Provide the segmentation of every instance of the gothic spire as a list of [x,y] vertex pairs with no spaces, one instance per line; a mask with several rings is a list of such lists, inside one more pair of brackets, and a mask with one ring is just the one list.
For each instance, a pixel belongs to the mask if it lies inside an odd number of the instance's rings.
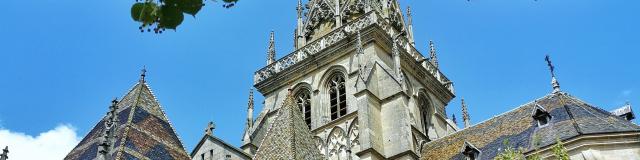
[[415,45],[414,35],[413,33],[412,16],[411,8],[409,5],[407,8],[407,19],[408,38],[411,44],[414,45]]
[[270,34],[269,44],[267,54],[267,65],[269,65],[275,62],[276,61],[275,58],[276,51],[275,50],[275,44],[274,31],[271,31]]
[[551,82],[553,90],[552,94],[553,93],[557,93],[560,92],[560,85],[556,78],[554,70],[554,67],[550,59],[549,55],[546,55],[545,60],[546,61],[550,71],[552,79]]
[[431,40],[429,41],[430,53],[429,51],[430,57],[430,61],[434,64],[436,68],[439,68],[439,64],[438,63],[436,51],[434,44],[435,43]]
[[8,152],[9,154],[8,146],[7,146],[2,150],[2,154],[0,154],[0,160],[7,160],[8,158]]
[[464,128],[467,128],[471,126],[470,121],[470,117],[468,113],[467,106],[465,103],[463,98],[461,99],[462,109]]

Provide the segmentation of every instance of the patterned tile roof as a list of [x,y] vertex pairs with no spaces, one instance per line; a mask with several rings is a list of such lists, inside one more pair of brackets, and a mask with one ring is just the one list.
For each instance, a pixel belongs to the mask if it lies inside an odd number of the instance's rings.
[[[186,160],[190,159],[183,145],[161,107],[147,84],[143,80],[132,88],[121,101],[117,103],[118,108],[117,113],[118,124],[115,133],[116,137],[114,147],[109,153],[115,159],[152,159],[175,160]],[[64,159],[67,160],[89,160],[97,158],[98,146],[101,141],[100,137],[104,130],[104,124],[107,119],[105,115],[96,125],[81,141]]]
[[312,138],[311,133],[308,128],[302,117],[302,114],[299,110],[290,92],[284,101],[283,106],[279,109],[274,121],[270,126],[254,157],[257,160],[271,160],[294,159],[298,160],[303,159],[308,160],[323,159]]
[[[527,103],[512,110],[475,125],[452,134],[428,143],[423,147],[421,159],[463,159],[464,155],[461,152],[466,141],[480,149],[480,159],[492,159],[504,148],[503,141],[508,140],[512,147],[525,149],[525,153],[531,151],[537,147],[544,147],[554,144],[556,139],[565,140],[581,135],[610,133],[631,132],[640,132],[640,127],[606,111],[588,104],[581,100],[566,93],[561,92],[545,96],[533,102]],[[537,121],[531,116],[536,106],[544,108],[549,114],[551,118],[547,125],[539,127]]]

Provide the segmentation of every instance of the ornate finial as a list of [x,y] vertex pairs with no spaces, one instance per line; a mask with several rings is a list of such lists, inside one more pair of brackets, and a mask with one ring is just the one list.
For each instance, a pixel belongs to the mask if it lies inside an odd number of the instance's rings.
[[412,15],[411,8],[409,5],[407,8],[407,14],[408,24],[411,25],[412,25]]
[[298,4],[296,8],[296,9],[298,13],[298,18],[301,18],[303,13],[303,9],[302,0],[298,0]]
[[140,77],[141,75],[140,82],[145,82],[146,72],[147,72],[146,68],[146,64],[141,71],[141,74]]
[[434,44],[434,43],[431,39],[429,42],[430,51],[429,53],[430,55],[430,59],[431,61],[435,66],[437,69],[439,66],[437,58],[436,50]]
[[108,115],[107,124],[106,128],[112,128],[114,124],[118,119],[117,118],[117,113],[118,107],[117,105],[118,101],[116,97],[112,102],[110,106],[109,105],[109,110]]
[[547,63],[548,67],[549,67],[552,79],[551,83],[553,88],[553,93],[557,93],[560,92],[560,85],[556,78],[554,70],[555,68],[552,63],[549,55],[546,55],[545,60]]
[[117,120],[118,122],[117,115],[117,111],[118,107],[117,105],[118,101],[116,97],[115,99],[111,101],[111,105],[109,107],[109,112],[107,112],[106,122],[105,122],[104,126],[104,130],[102,134],[102,140],[100,144],[97,146],[99,146],[98,155],[98,159],[110,159],[110,154],[112,146],[112,141],[115,136],[115,131],[117,127]]
[[358,64],[358,69],[359,73],[357,74],[363,74],[363,67],[362,56],[364,55],[364,51],[362,47],[363,47],[361,36],[361,34],[360,30],[357,30],[357,37],[356,48]]
[[8,146],[7,146],[1,151],[3,151],[1,155],[0,153],[0,160],[7,160],[8,158],[8,152],[9,154]]
[[270,34],[269,44],[267,54],[267,65],[269,65],[275,62],[275,53],[276,55],[275,46],[275,40],[274,31],[271,31]]
[[214,123],[210,121],[207,126],[205,130],[205,134],[211,136],[213,135],[213,130],[215,129],[215,125]]
[[246,121],[246,125],[247,129],[250,128],[252,128],[253,124],[253,118],[254,102],[253,89],[251,88],[249,93],[248,106],[247,117]]
[[467,106],[465,103],[463,97],[461,100],[462,107],[462,111],[464,124],[464,128],[468,128],[470,125],[470,117],[468,113]]
[[251,88],[249,93],[248,106],[250,108],[254,108],[254,98],[253,89]]
[[454,113],[453,115],[452,113],[452,120],[453,122],[457,127],[458,123],[457,125],[457,120]]

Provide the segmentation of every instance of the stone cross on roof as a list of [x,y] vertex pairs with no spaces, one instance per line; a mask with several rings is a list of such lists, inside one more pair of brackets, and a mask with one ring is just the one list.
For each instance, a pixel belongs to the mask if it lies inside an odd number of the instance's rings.
[[546,55],[545,60],[547,63],[548,67],[549,67],[552,78],[552,82],[551,82],[553,89],[553,93],[557,93],[560,92],[560,85],[556,78],[554,71],[555,68],[552,63],[550,59],[549,55]]
[[140,74],[141,78],[140,76],[140,82],[145,82],[146,72],[147,72],[146,67],[147,66],[143,66],[143,69],[141,71],[141,76]]
[[206,129],[205,130],[205,134],[207,135],[211,135],[209,136],[213,135],[213,130],[215,129],[215,125],[214,122],[209,122]]

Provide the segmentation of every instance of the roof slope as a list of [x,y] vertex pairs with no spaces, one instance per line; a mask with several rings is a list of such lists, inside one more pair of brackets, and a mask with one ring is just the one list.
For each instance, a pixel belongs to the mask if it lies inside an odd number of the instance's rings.
[[290,92],[285,99],[283,106],[279,109],[274,122],[270,126],[253,159],[259,160],[288,159],[304,159],[308,160],[317,159],[323,159],[323,157],[320,153],[315,143],[312,138],[311,133],[308,128],[302,117],[302,114],[299,110]]
[[[109,153],[116,159],[163,159],[170,160],[174,159],[181,160],[185,160],[190,159],[175,131],[155,97],[147,84],[141,79],[124,97],[121,101],[117,103],[118,108],[117,113],[118,124],[115,132],[116,138],[113,149]],[[75,160],[77,159],[88,160],[96,158],[104,127],[107,118],[105,115],[96,125],[82,140],[65,158],[65,160]]]
[[[556,139],[566,140],[580,135],[593,134],[625,132],[636,132],[640,131],[640,127],[610,113],[601,109],[588,104],[566,93],[561,92],[545,96],[533,102],[528,103],[488,120],[450,135],[425,144],[422,154],[422,159],[464,159],[463,155],[461,154],[465,141],[471,143],[481,151],[480,159],[493,159],[499,152],[500,148],[504,148],[503,141],[507,139],[514,148],[524,148],[526,152],[532,151],[535,147],[534,142],[537,143],[537,147],[543,147],[554,144]],[[537,127],[537,121],[532,118],[532,111],[536,105],[542,106],[552,117],[547,126],[541,127]]]

